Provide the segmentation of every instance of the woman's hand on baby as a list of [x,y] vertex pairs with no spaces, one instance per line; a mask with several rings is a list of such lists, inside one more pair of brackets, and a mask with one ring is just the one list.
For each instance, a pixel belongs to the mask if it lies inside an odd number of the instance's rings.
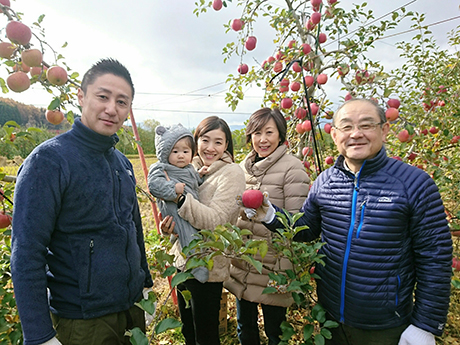
[[160,230],[163,235],[169,235],[173,233],[174,232],[175,222],[173,221],[173,217],[168,215],[163,219],[162,215],[160,213]]
[[209,166],[202,166],[198,171],[198,172],[200,176],[201,177],[202,177],[206,174],[208,173]]
[[178,196],[179,196],[179,195],[184,193],[185,183],[176,183],[175,187],[175,191]]

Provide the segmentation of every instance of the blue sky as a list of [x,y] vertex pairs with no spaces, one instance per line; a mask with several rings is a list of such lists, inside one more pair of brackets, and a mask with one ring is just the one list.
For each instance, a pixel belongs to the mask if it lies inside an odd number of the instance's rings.
[[[223,118],[231,125],[242,125],[252,112],[259,108],[263,91],[255,87],[246,91],[247,96],[233,113],[224,100],[226,88],[225,81],[229,73],[235,73],[240,60],[236,56],[224,65],[222,47],[237,37],[233,30],[226,34],[222,24],[240,16],[242,8],[232,4],[218,12],[211,10],[197,18],[193,12],[195,0],[139,0],[131,2],[116,0],[82,0],[78,1],[62,0],[12,0],[12,8],[24,14],[23,21],[29,25],[41,15],[45,14],[43,25],[47,41],[55,50],[65,56],[67,64],[74,70],[83,73],[96,61],[105,57],[113,57],[125,64],[131,72],[136,90],[134,102],[134,114],[137,122],[152,118],[166,125],[179,122],[193,129],[204,117],[215,114]],[[409,10],[425,13],[427,25],[460,15],[459,4],[457,0],[445,0],[438,2],[431,0],[387,0],[383,1],[368,1],[368,8],[373,9],[376,18],[406,3]],[[254,26],[254,33],[258,38],[257,48],[244,58],[244,62],[251,66],[273,54],[272,33],[262,24]],[[394,43],[403,40],[409,41],[413,34],[407,34],[376,43],[375,56],[388,68],[397,66]],[[8,93],[3,95],[27,104],[46,107],[51,100],[51,95],[34,86],[21,94]],[[439,45],[446,47],[446,33],[460,24],[460,18],[431,27]],[[346,9],[361,1],[342,0],[339,5]],[[52,53],[46,53],[44,59],[53,64]],[[6,25],[6,17],[2,16],[0,26]],[[0,76],[6,79],[6,72],[2,70]],[[409,29],[408,23],[399,30]],[[274,4],[284,2],[280,0],[272,0]],[[69,45],[65,48],[61,48],[65,41]]]

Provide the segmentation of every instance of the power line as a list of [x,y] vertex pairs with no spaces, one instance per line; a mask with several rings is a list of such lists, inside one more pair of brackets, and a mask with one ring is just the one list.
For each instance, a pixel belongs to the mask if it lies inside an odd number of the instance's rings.
[[135,108],[134,106],[133,110],[143,111],[160,112],[182,113],[186,113],[207,114],[213,114],[228,115],[249,116],[252,114],[250,113],[240,113],[232,112],[212,111],[191,110],[175,110],[159,109],[155,109]]

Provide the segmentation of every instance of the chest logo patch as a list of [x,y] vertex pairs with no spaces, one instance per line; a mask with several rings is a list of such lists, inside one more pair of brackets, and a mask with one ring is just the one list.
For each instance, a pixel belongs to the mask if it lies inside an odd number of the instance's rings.
[[380,197],[378,200],[378,202],[383,203],[391,203],[392,201],[392,199],[388,197]]

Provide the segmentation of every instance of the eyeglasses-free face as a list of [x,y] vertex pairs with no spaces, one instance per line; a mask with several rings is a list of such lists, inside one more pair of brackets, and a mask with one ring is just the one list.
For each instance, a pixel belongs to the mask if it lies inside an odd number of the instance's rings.
[[350,169],[355,172],[359,171],[364,161],[375,157],[382,147],[389,130],[389,123],[381,123],[375,107],[367,102],[363,101],[354,101],[342,107],[340,111],[336,116],[334,125],[331,132],[332,137],[339,151],[344,157],[347,164]]

